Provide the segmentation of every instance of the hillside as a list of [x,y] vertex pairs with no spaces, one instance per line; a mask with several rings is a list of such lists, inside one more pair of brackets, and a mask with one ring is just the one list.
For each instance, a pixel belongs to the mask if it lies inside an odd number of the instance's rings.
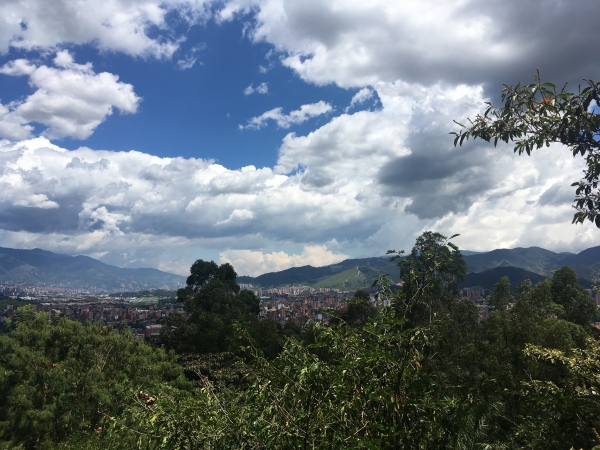
[[390,274],[390,279],[395,282],[399,281],[397,274],[398,270],[395,263],[390,263],[387,257],[374,257],[370,258],[349,259],[327,266],[320,267],[306,266],[292,268],[277,272],[267,273],[256,277],[242,276],[238,277],[238,283],[247,283],[264,288],[289,285],[305,285],[313,287],[323,287],[338,288],[342,290],[352,290],[370,285],[375,277],[385,274]]
[[529,248],[499,249],[484,253],[473,255],[469,255],[464,257],[468,267],[468,273],[475,272],[483,272],[498,267],[505,267],[512,266],[517,267],[546,276],[551,276],[552,271],[564,265],[563,261],[574,255],[562,253],[563,254],[556,253],[537,247]]
[[495,284],[504,276],[508,276],[511,283],[511,293],[516,294],[518,284],[527,279],[531,281],[533,285],[537,284],[545,280],[546,277],[530,271],[517,267],[509,266],[511,267],[497,267],[483,272],[475,273],[469,273],[463,282],[459,287],[467,287],[478,286],[488,290],[493,289]]
[[[93,288],[110,291],[157,289],[165,287],[173,289],[185,284],[185,277],[153,269],[125,269],[109,265],[89,257],[62,255],[39,249],[23,250],[0,248],[0,281],[33,286],[40,284],[85,289]],[[486,253],[464,252],[469,274],[463,285],[478,285],[488,289],[504,275],[509,275],[514,286],[525,278],[535,280],[549,278],[555,270],[566,264],[574,269],[587,287],[600,278],[600,246],[587,249],[578,254],[556,253],[537,247],[530,248],[498,249]],[[399,281],[397,264],[389,262],[388,257],[348,259],[331,265],[321,267],[303,266],[264,274],[256,277],[238,276],[238,283],[247,283],[264,288],[289,285],[303,285],[351,290],[369,286],[377,276],[388,274],[393,284]]]
[[[583,251],[578,254],[566,253],[557,253],[537,247],[529,248],[499,249],[483,253],[464,251],[463,256],[467,264],[468,276],[462,286],[472,286],[476,285],[489,289],[503,276],[508,275],[515,288],[519,282],[529,278],[535,283],[551,277],[555,270],[565,265],[571,266],[582,280],[581,284],[587,287],[600,278],[600,247],[594,247]],[[339,263],[321,267],[306,266],[287,269],[283,271],[267,273],[256,277],[242,276],[237,278],[239,283],[246,283],[265,288],[289,285],[305,285],[313,287],[327,287],[348,290],[370,286],[374,278],[387,273],[393,283],[399,282],[398,269],[395,263],[390,263],[387,257],[375,257],[373,258],[347,259]]]
[[54,253],[40,249],[24,250],[5,248],[0,248],[0,282],[34,286],[41,284],[47,286],[51,285],[81,289],[88,289],[92,288],[110,291],[119,290],[135,290],[166,287],[175,288],[185,284],[185,277],[149,268],[129,269],[112,266],[86,256],[71,256]]

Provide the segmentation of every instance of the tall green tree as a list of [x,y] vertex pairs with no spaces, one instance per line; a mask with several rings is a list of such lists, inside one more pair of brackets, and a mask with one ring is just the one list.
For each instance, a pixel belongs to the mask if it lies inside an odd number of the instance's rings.
[[432,323],[435,318],[447,314],[458,296],[458,285],[466,276],[466,264],[458,248],[449,241],[455,236],[448,238],[436,232],[427,231],[418,237],[410,254],[402,259],[403,252],[391,251],[387,254],[395,254],[390,260],[399,260],[398,264],[402,286],[402,293],[395,301],[396,308],[414,324]]
[[367,323],[369,319],[375,317],[377,312],[375,307],[371,305],[369,292],[363,289],[361,289],[356,291],[353,298],[347,301],[348,305],[342,312],[330,312],[334,315],[329,323],[336,324],[342,322],[351,327],[358,327],[363,326]]
[[487,108],[483,115],[478,115],[466,126],[457,122],[463,129],[451,133],[455,135],[454,145],[462,145],[465,140],[478,138],[496,144],[500,142],[515,142],[514,153],[530,155],[533,150],[548,146],[553,143],[561,143],[568,147],[573,156],[580,155],[585,158],[587,166],[583,179],[572,184],[576,188],[574,206],[577,211],[574,216],[573,223],[581,223],[587,219],[594,222],[600,229],[600,193],[598,184],[600,175],[600,115],[597,108],[592,108],[593,102],[600,105],[600,83],[585,79],[584,89],[580,88],[577,93],[569,92],[566,85],[560,90],[551,82],[542,83],[538,72],[535,83],[524,85],[520,83],[513,86],[505,85],[502,90],[502,107],[497,107],[486,101]]
[[488,298],[488,304],[498,310],[502,310],[507,308],[509,304],[512,300],[510,280],[507,276],[503,276],[500,280],[494,287]]
[[555,271],[553,275],[551,292],[553,301],[564,308],[564,314],[560,314],[568,321],[584,326],[589,326],[590,322],[598,317],[598,309],[595,301],[587,290],[578,284],[578,277],[574,270],[569,267],[565,266]]
[[[189,316],[188,320],[174,314],[163,319],[159,343],[181,354],[191,354],[200,355],[225,353],[241,355],[241,345],[253,345],[270,358],[274,358],[281,350],[283,337],[290,329],[284,330],[282,326],[270,320],[262,320],[258,318],[260,302],[256,295],[250,290],[241,290],[236,281],[237,275],[233,267],[228,263],[219,265],[212,261],[197,260],[191,267],[186,287],[178,290],[177,301],[184,303],[184,310]],[[190,367],[198,368],[207,366],[202,362],[203,357],[198,357]],[[220,359],[224,361],[231,360],[224,354]]]

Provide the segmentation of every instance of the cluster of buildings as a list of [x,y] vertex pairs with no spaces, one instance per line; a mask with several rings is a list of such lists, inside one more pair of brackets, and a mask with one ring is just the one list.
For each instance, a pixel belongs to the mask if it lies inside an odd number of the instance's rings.
[[473,301],[478,309],[480,322],[488,318],[489,314],[493,309],[487,305],[485,294],[485,289],[477,286],[471,287],[464,288],[460,290],[460,294],[462,299],[469,299]]
[[[280,296],[284,295],[295,296],[309,296],[317,294],[340,294],[340,289],[334,288],[314,288],[306,286],[289,286],[291,287],[286,287],[266,289],[259,288],[253,292],[259,297],[268,296]],[[249,285],[251,290],[253,285]]]
[[91,294],[103,292],[101,289],[94,286],[84,289],[58,285],[53,285],[47,286],[41,282],[39,286],[22,286],[13,282],[9,283],[0,284],[0,295],[24,298],[35,298],[49,296],[68,296],[86,294]]
[[[346,305],[344,299],[353,297],[353,292],[341,292],[338,291],[334,293],[316,292],[311,294],[305,295],[282,293],[273,293],[270,297],[262,296],[260,304],[260,318],[273,320],[283,325],[288,322],[294,323],[302,325],[308,320],[317,321],[327,321],[329,317],[326,311],[343,309]],[[277,291],[274,289],[268,291]]]
[[[134,338],[148,340],[159,335],[161,326],[160,321],[169,314],[177,314],[187,317],[182,304],[175,303],[173,298],[160,298],[156,297],[149,299],[127,298],[103,296],[77,296],[73,295],[68,297],[40,297],[34,299],[38,311],[48,312],[51,316],[64,317],[83,323],[101,321],[117,328],[124,320],[131,329]],[[15,309],[12,305],[8,305],[2,312],[0,309],[0,323],[13,317]]]
[[[147,340],[157,336],[160,332],[160,321],[169,314],[178,314],[187,317],[182,304],[175,303],[175,291],[171,297],[148,297],[141,299],[133,297],[112,297],[108,294],[91,295],[80,292],[67,292],[55,287],[26,287],[10,284],[0,285],[0,294],[9,297],[27,299],[37,304],[37,310],[49,313],[54,316],[63,316],[83,323],[101,321],[116,327],[124,320],[131,329],[134,337]],[[292,286],[267,289],[255,288],[249,284],[242,284],[240,288],[253,290],[260,299],[260,318],[272,320],[283,325],[288,322],[304,325],[307,320],[327,322],[329,318],[328,311],[346,308],[346,300],[354,296],[354,291],[344,291],[328,288],[313,288],[306,286]],[[476,286],[460,289],[460,298],[472,300],[478,309],[480,320],[486,320],[492,310],[486,303],[486,290]],[[4,310],[0,310],[0,323],[14,316],[15,308],[9,304]],[[377,299],[372,288],[369,301],[375,306],[389,306],[389,300]],[[595,298],[600,309],[600,294],[590,293]]]

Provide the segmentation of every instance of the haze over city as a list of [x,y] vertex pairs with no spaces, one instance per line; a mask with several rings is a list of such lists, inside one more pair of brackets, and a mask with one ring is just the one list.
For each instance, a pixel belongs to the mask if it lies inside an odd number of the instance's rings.
[[592,224],[572,225],[574,191],[570,184],[580,179],[585,162],[559,145],[535,151],[531,157],[514,155],[511,144],[494,146],[480,140],[455,148],[450,132],[458,130],[456,124],[483,111],[485,100],[498,103],[502,83],[532,82],[537,68],[545,80],[575,88],[584,78],[599,79],[597,2],[491,1],[356,2],[263,0],[202,1],[195,0],[83,2],[23,0],[0,5],[0,247],[37,248],[73,255],[87,255],[121,267],[150,267],[185,275],[196,258],[232,263],[239,275],[255,275],[302,265],[322,266],[349,258],[381,256],[390,248],[409,250],[423,230],[434,230],[446,235],[461,233],[453,242],[471,251],[537,246],[558,252],[576,252],[600,244],[598,231]]

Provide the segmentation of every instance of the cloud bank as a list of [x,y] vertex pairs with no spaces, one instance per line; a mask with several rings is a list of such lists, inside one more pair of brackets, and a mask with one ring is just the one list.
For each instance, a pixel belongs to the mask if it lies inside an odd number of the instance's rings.
[[538,67],[545,78],[559,81],[578,81],[592,71],[597,72],[598,42],[600,31],[596,24],[598,18],[597,3],[593,0],[582,0],[577,2],[533,0],[524,4],[515,0],[493,0],[482,2],[473,0],[447,1],[425,0],[421,2],[376,0],[370,2],[321,0],[296,1],[292,0],[230,0],[220,12],[220,20],[231,20],[240,14],[256,11],[254,25],[250,34],[255,41],[269,42],[282,52],[282,62],[307,81],[322,85],[334,83],[344,87],[363,87],[382,82],[403,81],[428,85],[444,82],[454,84],[493,84],[496,91],[503,82],[512,83],[532,78]]
[[[290,133],[283,139],[276,167],[229,169],[209,160],[158,157],[139,152],[111,152],[84,148],[68,151],[41,138],[17,142],[4,141],[0,147],[0,245],[36,246],[69,253],[104,254],[103,260],[129,266],[152,265],[184,273],[189,264],[180,258],[184,248],[197,255],[212,249],[225,261],[236,261],[240,274],[285,268],[286,264],[327,263],[347,254],[383,254],[389,247],[407,247],[422,230],[432,228],[447,233],[461,233],[461,241],[472,250],[533,244],[570,250],[594,243],[593,228],[571,227],[568,184],[580,175],[583,163],[558,146],[537,152],[530,158],[516,157],[508,147],[496,149],[482,142],[455,149],[447,131],[456,115],[475,113],[483,102],[482,89],[463,86],[453,89],[396,83],[375,88],[384,108],[342,115],[303,137]],[[281,255],[281,249],[298,247],[322,249],[311,255],[290,250]]]
[[[149,266],[183,273],[196,256],[209,252],[235,264],[239,273],[278,270],[287,266],[333,262],[346,255],[379,255],[389,248],[407,248],[425,228],[462,236],[456,242],[473,250],[536,245],[559,250],[577,250],[597,244],[597,230],[590,225],[571,227],[570,183],[579,179],[584,163],[559,146],[535,151],[532,157],[516,157],[509,147],[476,142],[455,149],[448,133],[456,128],[451,119],[460,121],[479,112],[484,102],[497,95],[503,82],[530,81],[537,67],[545,78],[559,82],[597,76],[600,68],[597,2],[499,1],[350,1],[234,0],[218,4],[197,0],[60,1],[22,0],[0,4],[0,53],[15,49],[57,53],[52,65],[23,57],[0,68],[4,76],[26,76],[35,92],[26,98],[0,106],[0,136],[5,138],[0,147],[0,245],[102,255],[103,260],[121,265]],[[136,57],[173,58],[186,36],[175,32],[169,22],[170,12],[190,25],[209,20],[215,10],[217,23],[244,17],[249,38],[272,46],[268,67],[276,59],[308,83],[358,90],[348,106],[322,101],[288,112],[278,107],[252,118],[239,128],[260,129],[272,121],[282,130],[337,109],[346,111],[303,136],[289,132],[282,140],[274,167],[229,169],[209,160],[155,157],[142,151],[116,152],[84,148],[68,151],[49,141],[62,137],[87,138],[114,110],[134,114],[141,99],[114,74],[95,72],[90,64],[77,64],[61,45],[93,44],[105,52],[122,52]],[[193,52],[177,60],[179,69],[190,68],[197,62]],[[352,109],[376,97],[382,104],[376,111]],[[268,87],[249,85],[244,93],[267,93]],[[43,124],[40,138],[34,125]]]

